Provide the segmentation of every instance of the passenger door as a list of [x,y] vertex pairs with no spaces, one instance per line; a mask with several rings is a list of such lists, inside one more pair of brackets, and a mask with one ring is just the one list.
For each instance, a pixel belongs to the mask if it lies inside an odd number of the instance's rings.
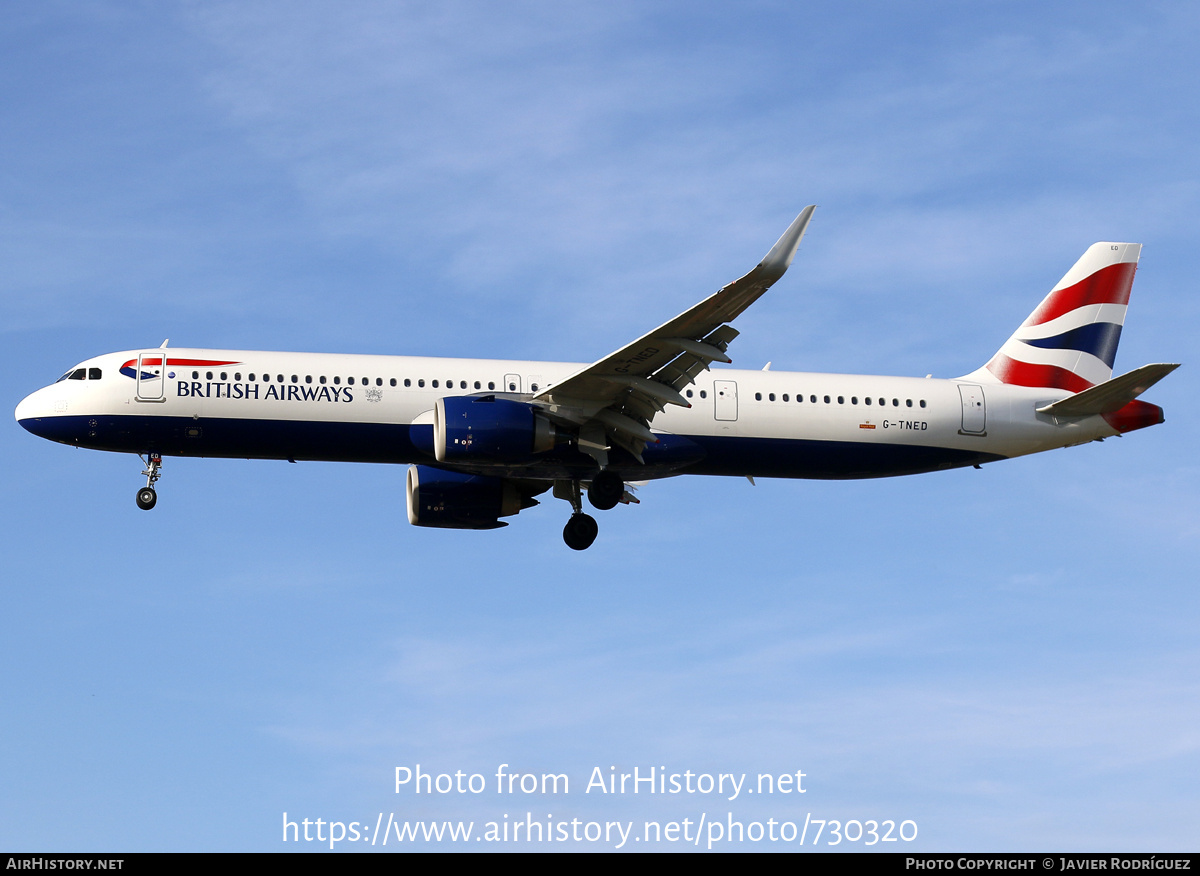
[[140,353],[137,360],[136,379],[136,400],[140,402],[164,402],[165,362],[165,354],[161,349],[156,351]]
[[986,412],[985,399],[982,387],[977,385],[959,384],[958,387],[960,395],[962,408],[962,427],[961,431],[965,434],[980,435],[986,434]]

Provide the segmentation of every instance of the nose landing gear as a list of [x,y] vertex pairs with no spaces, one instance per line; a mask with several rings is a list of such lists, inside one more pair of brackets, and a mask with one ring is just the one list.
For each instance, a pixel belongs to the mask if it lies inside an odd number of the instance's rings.
[[160,470],[162,465],[161,455],[157,453],[149,453],[146,460],[147,468],[141,473],[147,477],[147,485],[137,491],[136,504],[141,510],[150,510],[156,505],[157,497],[154,485],[161,476]]

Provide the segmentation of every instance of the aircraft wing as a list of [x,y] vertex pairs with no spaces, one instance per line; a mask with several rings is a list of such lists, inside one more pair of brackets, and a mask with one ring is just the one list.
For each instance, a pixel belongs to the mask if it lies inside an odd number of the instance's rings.
[[580,427],[580,448],[606,465],[607,436],[639,459],[646,443],[655,441],[648,425],[667,403],[691,407],[680,392],[714,361],[731,362],[725,351],[738,332],[728,324],[755,301],[788,270],[816,206],[812,204],[804,209],[755,268],[683,313],[622,348],[535,395],[533,401],[544,405],[551,414]]

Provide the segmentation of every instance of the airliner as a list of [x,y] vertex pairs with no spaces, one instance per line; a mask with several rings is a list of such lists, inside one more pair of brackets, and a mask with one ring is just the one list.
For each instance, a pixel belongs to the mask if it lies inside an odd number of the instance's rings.
[[728,347],[739,333],[730,323],[785,274],[816,208],[808,206],[755,268],[685,312],[593,364],[533,361],[241,351],[161,347],[106,354],[82,362],[20,402],[14,416],[27,431],[65,445],[141,455],[146,479],[135,500],[142,510],[155,507],[164,456],[407,463],[407,514],[413,525],[457,529],[497,529],[548,491],[572,507],[563,535],[568,548],[584,551],[597,537],[598,524],[583,508],[583,498],[600,511],[635,502],[638,484],[676,475],[840,479],[896,476],[971,466],[1115,436],[1163,422],[1163,409],[1137,398],[1179,365],[1152,363],[1113,379],[1112,370],[1141,246],[1130,243],[1095,242],[986,364],[961,378],[943,379],[729,369]]

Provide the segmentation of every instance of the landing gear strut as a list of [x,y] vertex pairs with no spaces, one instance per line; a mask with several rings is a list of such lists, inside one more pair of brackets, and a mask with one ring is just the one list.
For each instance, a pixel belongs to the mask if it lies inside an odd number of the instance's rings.
[[157,453],[149,453],[147,459],[147,468],[141,473],[147,477],[147,485],[138,490],[136,498],[137,506],[143,510],[150,510],[155,506],[157,497],[154,485],[161,476],[160,470],[162,465],[161,455]]
[[[571,503],[573,512],[563,531],[563,538],[568,547],[577,551],[585,550],[592,545],[598,535],[598,525],[592,516],[582,513],[582,498],[579,480],[567,482],[557,482],[555,492],[558,497],[565,498]],[[569,486],[564,495],[559,489],[560,484]]]

